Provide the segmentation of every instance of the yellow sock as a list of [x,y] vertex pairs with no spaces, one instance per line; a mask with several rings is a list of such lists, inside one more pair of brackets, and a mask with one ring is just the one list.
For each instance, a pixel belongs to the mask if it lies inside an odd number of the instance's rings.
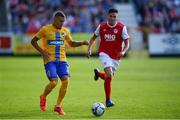
[[68,80],[64,80],[63,82],[62,80],[62,84],[61,87],[59,91],[59,94],[57,102],[57,106],[61,106],[62,105],[62,101],[66,93],[68,85]]

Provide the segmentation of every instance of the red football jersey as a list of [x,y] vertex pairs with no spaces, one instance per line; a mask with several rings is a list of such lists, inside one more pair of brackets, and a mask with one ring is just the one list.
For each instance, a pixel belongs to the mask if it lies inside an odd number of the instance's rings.
[[119,60],[121,58],[120,53],[122,49],[123,38],[122,35],[124,25],[122,23],[118,22],[117,23],[115,26],[111,26],[107,24],[109,23],[101,23],[98,30],[100,38],[100,43],[98,51],[99,53],[102,52],[103,52],[109,55],[112,59]]

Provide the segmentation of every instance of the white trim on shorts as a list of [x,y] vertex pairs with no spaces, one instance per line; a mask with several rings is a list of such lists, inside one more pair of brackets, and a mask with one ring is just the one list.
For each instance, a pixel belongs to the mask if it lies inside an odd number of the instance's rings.
[[111,58],[110,57],[109,55],[103,52],[100,52],[99,54],[99,58],[104,69],[108,67],[112,67],[113,71],[116,71],[120,63],[120,60],[116,60]]

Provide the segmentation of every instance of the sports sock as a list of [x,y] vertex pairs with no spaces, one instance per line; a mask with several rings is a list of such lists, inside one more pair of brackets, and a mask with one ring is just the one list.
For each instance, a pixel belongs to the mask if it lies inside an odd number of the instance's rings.
[[106,96],[106,100],[109,100],[111,97],[111,84],[112,78],[105,78],[104,87]]
[[62,80],[62,84],[61,87],[59,91],[59,97],[58,95],[57,105],[55,106],[61,106],[62,105],[62,101],[66,93],[67,88],[68,84],[68,80],[64,80],[63,82]]
[[105,80],[105,72],[98,72],[98,76],[102,79]]

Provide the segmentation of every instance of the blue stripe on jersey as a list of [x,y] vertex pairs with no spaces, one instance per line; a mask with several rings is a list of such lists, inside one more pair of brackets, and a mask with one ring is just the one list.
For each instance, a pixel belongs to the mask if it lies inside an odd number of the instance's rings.
[[[60,60],[60,44],[58,45],[56,45],[55,52],[55,58],[58,60]],[[60,33],[58,32],[56,32],[55,39],[56,41],[60,41]]]

